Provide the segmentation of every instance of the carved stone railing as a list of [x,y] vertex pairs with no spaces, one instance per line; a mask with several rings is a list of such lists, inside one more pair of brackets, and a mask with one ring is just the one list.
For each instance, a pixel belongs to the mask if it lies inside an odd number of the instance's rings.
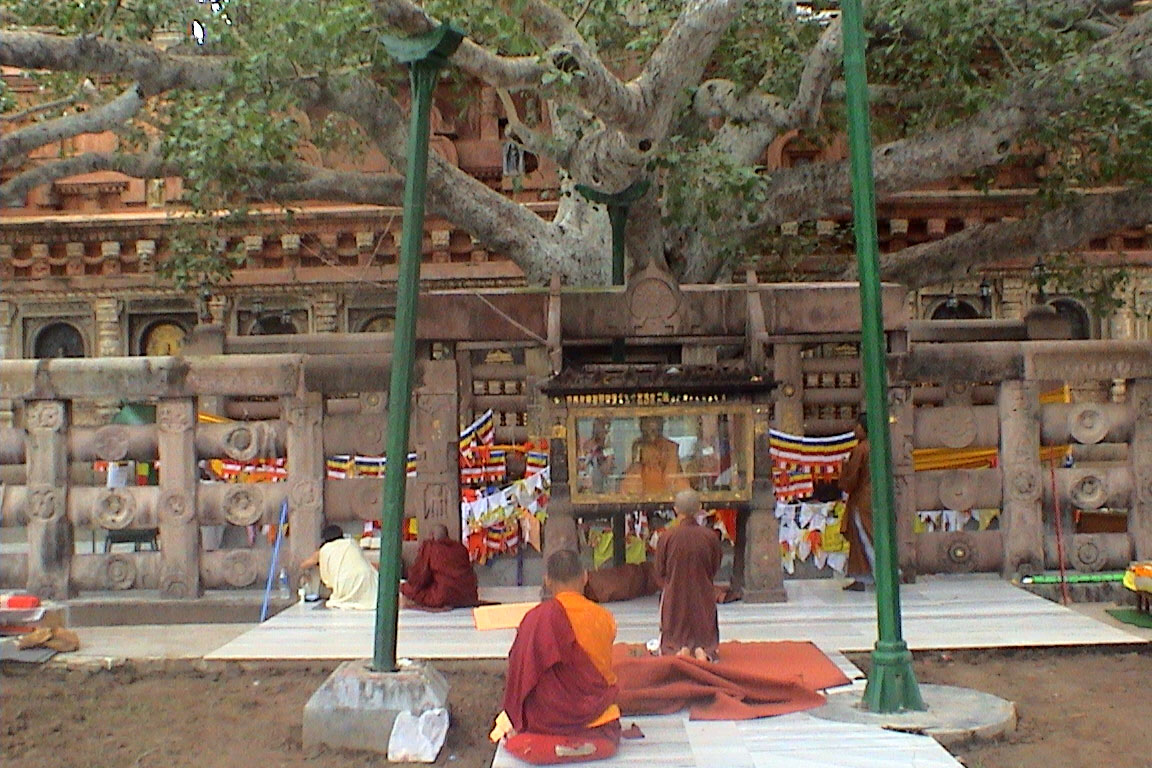
[[[274,524],[286,502],[290,532],[282,564],[290,573],[317,547],[323,522],[379,519],[382,481],[372,478],[327,479],[325,460],[327,454],[365,452],[382,442],[386,417],[384,397],[377,391],[388,374],[387,356],[266,354],[164,358],[118,358],[0,362],[0,396],[15,401],[23,426],[0,430],[0,464],[23,466],[23,481],[4,486],[0,526],[27,528],[28,553],[7,555],[0,562],[0,586],[23,586],[44,597],[66,597],[80,590],[151,588],[171,598],[197,597],[205,588],[248,587],[268,571],[270,551],[262,548],[207,551],[201,549],[200,526]],[[419,467],[406,513],[422,519],[458,525],[457,465],[449,459],[456,443],[456,376],[453,361],[422,361],[415,399],[413,440]],[[129,459],[159,462],[159,485],[110,489],[69,483],[69,462],[116,461]],[[68,422],[72,401],[96,398],[155,402],[155,425],[75,427]],[[286,483],[212,484],[199,479],[199,461],[206,458],[247,459],[287,458]],[[114,530],[159,528],[159,552],[75,554],[75,529]],[[216,424],[197,423],[197,398],[255,395],[276,404],[276,419]]]
[[[1085,571],[1124,567],[1131,559],[1152,557],[1152,357],[1152,344],[1143,342],[1089,341],[1012,342],[917,344],[896,366],[894,445],[898,520],[905,568],[922,571],[1000,571],[1008,576],[1058,567],[1062,553],[1065,566]],[[1000,530],[912,533],[918,510],[1000,508]],[[999,457],[995,468],[911,472],[912,448],[995,448]],[[1124,402],[1040,403],[1042,390],[1068,382],[1124,381]],[[1073,510],[1089,512],[1104,507],[1127,510],[1125,532],[1075,533]],[[946,394],[941,406],[909,409],[914,384],[927,381]],[[1070,445],[1075,465],[1066,468],[1060,460],[1041,460],[1042,447]],[[997,391],[995,405],[983,405],[989,387]]]

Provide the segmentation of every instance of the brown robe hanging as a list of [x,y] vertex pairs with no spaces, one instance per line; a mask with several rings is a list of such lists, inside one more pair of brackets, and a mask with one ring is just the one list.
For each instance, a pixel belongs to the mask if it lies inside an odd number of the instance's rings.
[[718,537],[712,529],[700,526],[693,518],[680,518],[680,522],[659,537],[655,561],[657,579],[663,590],[661,601],[661,653],[674,654],[685,647],[691,650],[702,648],[710,657],[714,657],[719,643],[718,623],[713,579],[719,568],[722,554]]

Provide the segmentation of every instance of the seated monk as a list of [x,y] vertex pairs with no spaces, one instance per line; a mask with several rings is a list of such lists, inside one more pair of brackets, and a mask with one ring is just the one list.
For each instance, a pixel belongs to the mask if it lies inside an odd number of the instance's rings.
[[375,565],[368,560],[357,542],[343,537],[343,531],[339,525],[327,525],[322,529],[321,538],[324,543],[314,554],[300,564],[302,572],[318,566],[321,580],[332,592],[326,603],[329,608],[356,610],[375,610],[377,601],[378,576]]
[[621,492],[633,495],[664,495],[687,489],[690,485],[684,476],[679,457],[677,443],[663,435],[664,419],[658,416],[646,416],[639,419],[641,434],[633,443],[631,461],[621,481]]
[[439,524],[433,527],[432,537],[421,542],[415,561],[409,570],[407,581],[401,584],[400,589],[405,607],[419,607],[431,609],[441,609],[457,607],[470,607],[478,605],[478,581],[472,567],[467,549],[464,545],[449,538],[446,526]]
[[552,596],[524,615],[511,648],[502,711],[491,736],[495,740],[504,739],[505,749],[515,757],[538,765],[609,758],[616,752],[621,736],[616,680],[612,667],[612,652],[617,626],[611,613],[582,595],[588,577],[575,551],[562,550],[551,555],[546,562],[545,587]]

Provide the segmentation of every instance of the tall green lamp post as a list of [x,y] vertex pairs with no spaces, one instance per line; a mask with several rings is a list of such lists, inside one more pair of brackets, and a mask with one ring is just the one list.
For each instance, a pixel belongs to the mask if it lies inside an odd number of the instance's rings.
[[878,640],[872,654],[872,667],[861,705],[868,710],[880,713],[925,709],[911,665],[911,655],[902,636],[895,530],[885,363],[886,344],[883,330],[869,113],[865,60],[865,40],[861,0],[842,0],[841,9],[854,223],[860,288],[863,373],[865,387],[873,502],[875,570],[877,600]]
[[393,346],[386,453],[388,464],[384,483],[378,596],[372,669],[378,672],[395,671],[398,609],[398,584],[400,575],[402,524],[406,492],[406,476],[418,293],[424,219],[432,94],[439,73],[463,40],[463,33],[444,23],[433,32],[405,40],[382,35],[381,43],[391,56],[409,67],[412,103],[408,138],[402,233],[397,284],[397,304]]

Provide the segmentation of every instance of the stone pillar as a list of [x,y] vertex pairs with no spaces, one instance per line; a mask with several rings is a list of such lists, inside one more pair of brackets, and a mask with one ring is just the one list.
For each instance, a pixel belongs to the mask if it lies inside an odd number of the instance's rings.
[[[17,312],[14,303],[7,301],[0,301],[0,360],[21,357],[22,343],[21,335],[17,332],[16,323]],[[7,399],[0,399],[0,427],[13,427],[13,409],[12,401]]]
[[1000,385],[998,404],[1001,428],[1000,441],[1000,463],[1003,480],[1002,523],[1004,551],[1003,570],[1006,576],[1041,572],[1044,568],[1044,528],[1041,504],[1043,477],[1039,460],[1040,437],[1040,414],[1037,383],[1007,380]]
[[70,575],[74,546],[73,527],[66,513],[68,490],[68,403],[60,401],[32,401],[27,403],[25,411],[27,484],[28,488],[28,519],[27,532],[29,548],[27,586],[29,591],[44,599],[66,599],[72,595]]
[[544,553],[545,558],[558,551],[566,549],[579,552],[579,541],[575,520],[575,512],[570,493],[567,448],[567,435],[565,429],[561,427],[553,431],[554,436],[550,441],[550,474],[552,482],[548,507],[548,518],[544,528]]
[[773,377],[777,384],[775,391],[774,427],[788,433],[798,435],[803,434],[803,401],[804,379],[801,366],[801,348],[799,344],[779,343],[773,346]]
[[162,597],[180,599],[198,598],[202,593],[200,574],[200,533],[197,512],[198,467],[194,442],[196,421],[195,401],[191,398],[161,399],[157,406],[157,427],[160,499],[158,505],[161,552],[160,590]]
[[1137,379],[1129,382],[1127,389],[1130,403],[1134,411],[1133,431],[1129,449],[1130,470],[1132,475],[1133,488],[1128,517],[1128,533],[1133,545],[1136,559],[1141,560],[1152,559],[1152,379]]
[[[428,538],[433,525],[444,523],[453,539],[461,540],[461,526],[459,487],[459,422],[456,360],[426,360],[419,363],[421,382],[414,395],[410,441],[417,455],[418,478],[411,484],[406,503],[407,511],[418,519],[419,537]],[[390,465],[387,471],[394,471]]]
[[[526,423],[529,437],[537,438],[548,435],[548,420],[549,406],[546,396],[541,393],[539,388],[543,382],[549,378],[551,371],[548,350],[544,347],[525,348],[525,365],[527,372],[524,391],[528,400],[526,415]],[[471,396],[471,381],[461,381],[462,396]]]
[[771,478],[768,425],[762,416],[754,421],[755,441],[753,492],[747,521],[745,541],[737,543],[744,545],[744,599],[749,602],[786,602],[780,554],[778,521],[775,515],[775,500]]
[[915,411],[911,387],[894,385],[888,389],[895,526],[898,560],[904,583],[915,582],[917,560],[914,527],[917,511],[913,455],[914,444],[913,440]]
[[335,332],[339,330],[338,325],[338,297],[336,293],[331,291],[324,291],[315,295],[312,300],[313,331],[317,333]]
[[122,323],[123,304],[120,300],[110,297],[99,297],[94,302],[94,306],[96,325],[96,343],[95,356],[102,357],[122,356],[126,354],[123,343],[124,335]]
[[209,299],[208,304],[208,308],[211,324],[219,326],[225,329],[229,327],[228,320],[230,305],[229,297],[215,292]]
[[[95,318],[95,343],[94,356],[99,357],[113,357],[126,355],[127,351],[124,347],[124,329],[122,324],[123,302],[113,297],[99,297],[93,303]],[[107,424],[115,416],[122,404],[118,399],[108,399],[102,398],[93,402],[97,424]]]
[[285,397],[281,399],[282,418],[287,422],[286,444],[288,471],[288,518],[290,533],[286,547],[282,544],[281,566],[287,569],[295,581],[300,563],[311,555],[320,545],[320,535],[323,524],[323,485],[326,473],[323,443],[323,395],[309,392],[300,397]]
[[1022,319],[1032,303],[1031,290],[1031,284],[1022,279],[1004,278],[1000,306],[1000,318],[1005,319]]

